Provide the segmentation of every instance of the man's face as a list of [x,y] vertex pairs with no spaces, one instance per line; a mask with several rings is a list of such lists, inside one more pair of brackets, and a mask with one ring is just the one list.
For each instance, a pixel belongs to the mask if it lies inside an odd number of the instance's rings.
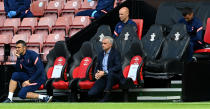
[[127,18],[128,20],[128,14],[125,9],[121,9],[119,12],[119,17],[122,22],[124,22]]
[[16,53],[20,55],[22,55],[24,52],[25,54],[26,48],[27,47],[23,46],[20,42],[20,44],[17,44],[16,47]]
[[193,19],[193,13],[189,14],[186,14],[188,15],[184,16],[185,21],[189,22],[190,21]]
[[110,39],[103,39],[102,42],[102,47],[104,51],[105,51],[109,50],[112,46],[112,45],[109,40]]

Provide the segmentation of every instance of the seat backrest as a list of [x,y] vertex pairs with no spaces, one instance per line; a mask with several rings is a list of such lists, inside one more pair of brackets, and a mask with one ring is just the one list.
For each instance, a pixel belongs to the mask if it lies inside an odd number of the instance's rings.
[[178,3],[174,2],[164,2],[166,3],[162,3],[159,7],[157,11],[155,22],[155,24],[159,24],[167,26],[168,28],[167,32],[171,32],[170,31],[173,25],[177,23],[179,19],[183,17],[181,13],[178,9],[177,7],[176,9],[176,5],[180,5]]
[[83,80],[87,79],[89,80],[93,80],[93,77],[92,72],[93,72],[96,61],[97,54],[95,52],[93,48],[93,44],[90,43],[92,42],[84,42],[82,45],[82,46],[78,52],[73,56],[73,62],[71,67],[70,74],[72,78],[78,78]]
[[139,40],[141,40],[143,27],[143,19],[132,19],[137,25],[137,35],[138,33]]
[[31,6],[30,9],[34,16],[43,16],[44,14],[44,10],[45,10],[47,5],[46,1],[42,1],[38,0],[40,1],[33,1]]
[[129,50],[125,55],[123,58],[124,58],[122,64],[123,74],[125,78],[130,77],[133,79],[135,85],[139,85],[142,84],[143,78],[142,70],[143,66],[143,59],[145,56],[141,42],[141,41],[133,43],[132,44]]
[[51,28],[55,23],[56,21],[57,20],[50,17],[41,17],[38,23],[38,26],[49,26]]
[[15,35],[14,35],[12,39],[12,43],[16,43],[18,40],[22,40],[26,42],[27,43],[29,39],[28,39],[27,35],[23,34],[17,34]]
[[47,12],[51,13],[52,11],[57,13],[59,17],[62,7],[63,9],[64,5],[64,2],[60,1],[50,1],[48,5],[46,11],[45,9],[45,13],[49,13]]
[[80,10],[87,9],[95,9],[97,2],[98,1],[94,1],[94,0],[90,2],[87,1],[89,0],[84,0],[82,3],[82,5],[80,9]]
[[143,48],[147,56],[146,55],[146,59],[151,60],[155,60],[159,58],[160,52],[161,54],[163,44],[165,39],[163,34],[163,30],[161,25],[158,25],[154,24],[156,25],[152,25],[146,34],[146,35],[143,36],[141,40],[143,45]]
[[74,13],[74,10],[78,10],[81,6],[81,1],[79,0],[70,0],[72,1],[67,1],[67,2],[64,7],[64,10],[71,10],[72,9]]
[[12,18],[7,18],[4,23],[4,26],[10,26],[14,27],[14,30],[17,30],[18,26],[20,26],[21,20],[20,22],[20,18],[14,18],[10,19]]
[[204,42],[210,44],[210,18],[208,18],[207,21],[206,28],[204,36]]
[[186,29],[186,25],[182,24],[175,24],[172,29],[168,36],[166,37],[166,41],[164,43],[163,49],[161,55],[160,60],[181,60],[185,57],[183,57],[185,52],[187,51],[187,47],[189,46],[190,38],[190,37],[187,32]]
[[29,39],[29,43],[38,43],[43,44],[44,40],[44,38],[42,34],[32,34]]
[[0,14],[5,13],[4,8],[4,2],[0,2]]
[[120,37],[117,37],[115,41],[116,41],[116,43],[117,47],[116,47],[119,51],[119,53],[120,51],[122,58],[127,51],[128,53],[128,51],[130,48],[132,43],[136,41],[139,41],[138,35],[137,34],[133,27],[133,25],[128,24],[124,26],[122,31],[119,36]]
[[89,16],[75,16],[75,17],[71,26],[71,28],[83,28],[90,24],[91,21],[90,20]]
[[4,26],[3,25],[6,19],[6,16],[4,15],[0,15],[0,26]]
[[7,44],[11,43],[12,39],[13,38],[9,36],[11,35],[0,35],[1,41],[0,39],[0,44]]
[[54,43],[58,41],[64,41],[65,40],[64,37],[63,37],[58,34],[49,34],[47,37],[46,42]]
[[22,28],[26,27],[24,26],[31,27],[31,30],[33,33],[34,27],[38,25],[38,19],[36,18],[24,18],[21,23],[21,27],[20,25],[19,30]]
[[59,57],[61,57],[65,58],[65,64],[68,66],[70,59],[71,55],[69,51],[65,42],[66,41],[58,41],[57,43],[56,41],[54,48],[51,50],[50,51],[48,55],[47,56],[47,64],[45,68],[45,71],[48,72],[49,68],[53,66],[55,62],[56,59],[60,60],[59,59]]
[[98,28],[96,33],[90,40],[90,41],[93,45],[94,49],[96,52],[97,53],[101,52],[102,50],[102,48],[101,43],[104,36],[112,36],[112,35],[111,31],[110,26],[106,25],[100,25],[102,26],[98,26],[100,27]]

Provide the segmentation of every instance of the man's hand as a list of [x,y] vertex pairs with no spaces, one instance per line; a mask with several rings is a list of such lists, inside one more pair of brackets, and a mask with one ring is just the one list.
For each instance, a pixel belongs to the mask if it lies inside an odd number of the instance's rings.
[[36,85],[38,83],[30,83],[28,79],[26,82],[25,80],[22,84],[22,87],[30,86],[31,85]]
[[17,11],[10,11],[10,15],[13,17],[14,15],[15,17],[17,13],[15,12]]
[[97,74],[96,72],[95,77],[97,80],[104,76],[104,71],[97,71]]
[[14,54],[18,57],[20,57],[20,53],[19,55],[18,53],[15,49]]

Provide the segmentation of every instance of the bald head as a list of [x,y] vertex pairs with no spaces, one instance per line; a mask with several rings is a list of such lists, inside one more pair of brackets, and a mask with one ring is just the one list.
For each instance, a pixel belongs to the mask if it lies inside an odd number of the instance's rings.
[[126,7],[122,7],[119,11],[119,17],[122,22],[126,23],[128,21],[129,17],[129,9]]

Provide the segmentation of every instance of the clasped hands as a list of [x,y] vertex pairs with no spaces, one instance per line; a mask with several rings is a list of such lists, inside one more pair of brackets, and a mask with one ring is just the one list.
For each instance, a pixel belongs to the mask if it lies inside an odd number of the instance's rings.
[[95,75],[95,77],[97,80],[104,76],[105,72],[103,71],[99,71],[99,69]]

